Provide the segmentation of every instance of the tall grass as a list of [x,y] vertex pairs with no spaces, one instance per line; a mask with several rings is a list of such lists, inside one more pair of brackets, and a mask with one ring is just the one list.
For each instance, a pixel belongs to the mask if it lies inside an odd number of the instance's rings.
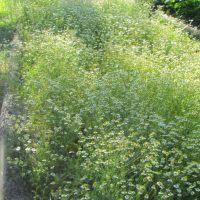
[[93,199],[98,200],[115,199],[199,199],[199,139],[198,135],[200,122],[199,97],[199,41],[190,38],[173,24],[168,22],[159,11],[151,14],[151,4],[146,1],[99,1],[39,1],[31,2],[21,1],[20,5],[19,28],[22,44],[16,58],[19,62],[19,70],[21,74],[14,87],[18,109],[9,137],[10,151],[9,162],[21,168],[21,174],[28,183],[36,199]]

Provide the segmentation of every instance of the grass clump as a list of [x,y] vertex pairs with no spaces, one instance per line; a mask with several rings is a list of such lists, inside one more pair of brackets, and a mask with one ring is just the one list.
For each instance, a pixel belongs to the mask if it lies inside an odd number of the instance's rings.
[[[17,114],[13,116],[13,125],[8,138],[9,150],[9,162],[19,167],[24,180],[28,183],[36,199],[93,199],[98,200],[115,199],[195,199],[199,199],[199,139],[198,135],[200,119],[199,100],[199,41],[190,38],[173,24],[168,22],[159,11],[155,15],[150,14],[151,4],[144,1],[77,1],[40,1],[22,4],[26,1],[21,1],[20,7],[21,11],[18,30],[22,41],[22,45],[16,58],[19,62],[19,70],[20,74],[14,88],[16,95]],[[46,18],[50,14],[59,18]],[[26,12],[34,6],[33,12]],[[47,12],[40,12],[42,8]],[[21,29],[26,26],[26,31]]]

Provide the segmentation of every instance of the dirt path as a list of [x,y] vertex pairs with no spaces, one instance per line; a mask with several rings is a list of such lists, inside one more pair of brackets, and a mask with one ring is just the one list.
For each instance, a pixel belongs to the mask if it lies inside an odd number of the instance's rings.
[[5,140],[7,128],[8,115],[9,105],[10,100],[8,94],[4,99],[2,106],[0,118],[0,200],[31,200],[32,198],[30,194],[25,188],[22,180],[19,175],[19,173],[17,169],[10,169],[5,160],[5,155],[6,145]]
[[3,200],[4,198],[4,194],[3,187],[2,187],[4,184],[4,142],[3,138],[0,138],[0,200]]
[[[6,162],[5,157],[6,149],[8,148],[6,145],[6,134],[8,130],[9,112],[12,111],[12,100],[11,96],[7,94],[5,80],[0,80],[0,200],[31,200],[33,199],[30,194],[25,188],[22,180],[19,175],[19,173],[17,169],[10,169],[10,168]],[[15,66],[11,55],[10,59],[10,63],[6,65],[11,65],[9,70],[10,71],[14,70],[12,66]],[[14,46],[11,51],[15,51]],[[13,74],[11,73],[7,73],[11,75]],[[15,41],[12,42],[15,43]]]
[[3,121],[3,115],[1,114],[2,109],[3,97],[3,91],[4,89],[2,81],[0,83],[0,200],[3,200],[4,198],[4,187],[3,189],[4,183],[4,167],[5,169],[4,162],[5,147],[4,144],[4,135],[3,137],[4,132],[3,128],[3,124],[2,119]]

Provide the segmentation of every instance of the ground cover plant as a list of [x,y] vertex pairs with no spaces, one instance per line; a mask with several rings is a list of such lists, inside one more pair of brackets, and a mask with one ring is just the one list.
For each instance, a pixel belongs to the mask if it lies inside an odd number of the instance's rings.
[[107,0],[84,0],[59,0],[55,1],[45,0],[29,1],[21,0],[16,2],[17,18],[17,29],[20,40],[16,46],[15,57],[18,67],[15,78],[11,83],[10,89],[15,95],[15,113],[12,117],[12,122],[8,140],[8,160],[10,164],[19,168],[22,176],[31,189],[35,199],[68,199],[121,200],[128,199],[132,200],[147,199],[159,200],[168,199],[199,199],[200,184],[199,180],[200,160],[199,138],[200,108],[199,70],[200,58],[200,42],[191,38],[174,24],[167,20],[160,11],[151,14],[152,1]]

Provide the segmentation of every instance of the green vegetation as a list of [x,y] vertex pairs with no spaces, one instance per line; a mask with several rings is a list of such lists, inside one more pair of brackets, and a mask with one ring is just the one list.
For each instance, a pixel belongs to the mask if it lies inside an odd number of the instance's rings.
[[200,25],[200,0],[155,0],[155,4],[156,6],[160,5],[164,6],[165,11],[166,11],[171,14],[173,14],[187,20],[188,21],[192,21],[192,24],[198,26]]
[[15,57],[18,67],[15,78],[11,82],[11,89],[15,94],[15,113],[8,140],[9,148],[9,155],[8,160],[11,165],[19,167],[21,174],[33,193],[35,199],[110,200],[137,200],[141,199],[162,200],[166,199],[189,200],[199,200],[200,182],[200,149],[199,145],[200,117],[200,73],[199,69],[200,57],[200,43],[183,32],[174,23],[170,23],[159,11],[151,13],[152,1],[140,0],[131,1],[127,0],[40,0],[32,1],[22,0],[16,2],[15,8],[17,15],[17,30],[20,40],[16,45]]
[[7,78],[7,56],[9,47],[9,43],[12,39],[14,34],[14,25],[15,21],[13,17],[11,12],[10,1],[0,0],[0,109],[3,96],[5,83]]

